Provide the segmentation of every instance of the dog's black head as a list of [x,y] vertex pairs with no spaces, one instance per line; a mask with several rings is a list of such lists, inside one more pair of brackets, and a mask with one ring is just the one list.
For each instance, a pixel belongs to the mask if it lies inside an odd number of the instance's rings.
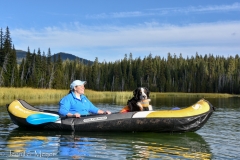
[[134,98],[137,100],[140,100],[149,99],[150,92],[149,91],[146,87],[139,87],[133,91]]

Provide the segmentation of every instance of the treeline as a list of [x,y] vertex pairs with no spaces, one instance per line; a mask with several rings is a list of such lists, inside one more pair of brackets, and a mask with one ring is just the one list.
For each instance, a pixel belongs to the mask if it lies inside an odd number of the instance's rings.
[[238,55],[228,57],[214,56],[210,54],[203,56],[197,54],[194,56],[183,58],[181,54],[179,56],[168,54],[167,58],[158,56],[152,57],[152,53],[142,59],[140,58],[133,59],[131,52],[128,56],[126,53],[123,59],[113,62],[99,62],[97,57],[93,63],[87,65],[78,59],[71,61],[70,60],[62,61],[60,56],[56,56],[52,59],[51,51],[49,47],[47,54],[39,49],[36,51],[30,52],[29,47],[25,60],[24,58],[19,66],[17,63],[15,49],[11,39],[8,26],[4,35],[1,28],[0,35],[0,87],[24,87],[43,88],[64,89],[68,89],[71,82],[76,79],[86,80],[87,82],[86,88],[101,91],[130,91],[139,86],[144,86],[155,92],[180,92],[203,93],[223,93],[240,94],[240,59]]

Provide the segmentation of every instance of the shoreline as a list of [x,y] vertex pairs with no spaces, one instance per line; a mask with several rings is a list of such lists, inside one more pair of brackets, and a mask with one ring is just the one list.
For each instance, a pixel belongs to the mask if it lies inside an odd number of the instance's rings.
[[[65,90],[61,89],[62,90],[52,89],[46,89],[26,88],[28,87],[20,88],[13,88],[1,87],[0,89],[0,104],[2,104],[1,102],[6,102],[11,101],[16,99],[20,99],[34,101],[43,101],[43,100],[47,102],[50,101],[55,101],[59,100],[69,92],[69,90]],[[157,98],[172,97],[189,97],[210,98],[223,98],[240,97],[240,95],[236,95],[223,93],[193,93],[171,92],[163,92],[165,93],[157,92],[150,92],[151,99]],[[105,91],[96,91],[85,89],[85,94],[88,98],[93,99],[115,98],[118,99],[128,99],[132,97],[132,91],[115,92]]]

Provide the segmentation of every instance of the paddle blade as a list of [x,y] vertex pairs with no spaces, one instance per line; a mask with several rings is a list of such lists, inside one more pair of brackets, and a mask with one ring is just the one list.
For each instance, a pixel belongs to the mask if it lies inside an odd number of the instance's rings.
[[39,113],[41,114],[37,113],[39,114],[33,114],[27,117],[26,120],[28,123],[35,125],[46,123],[51,122],[56,122],[59,118],[59,116],[57,115],[43,114]]

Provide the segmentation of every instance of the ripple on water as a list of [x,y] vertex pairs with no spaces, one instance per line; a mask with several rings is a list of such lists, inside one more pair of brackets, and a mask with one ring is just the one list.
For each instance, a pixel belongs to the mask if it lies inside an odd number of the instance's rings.
[[240,143],[239,139],[240,135],[239,129],[240,125],[240,114],[239,110],[233,109],[221,108],[216,111],[203,128],[196,133],[198,133],[202,135],[206,141],[210,144],[211,152],[215,154],[213,154],[213,159],[236,159],[240,157],[240,152],[238,151],[239,149]]

